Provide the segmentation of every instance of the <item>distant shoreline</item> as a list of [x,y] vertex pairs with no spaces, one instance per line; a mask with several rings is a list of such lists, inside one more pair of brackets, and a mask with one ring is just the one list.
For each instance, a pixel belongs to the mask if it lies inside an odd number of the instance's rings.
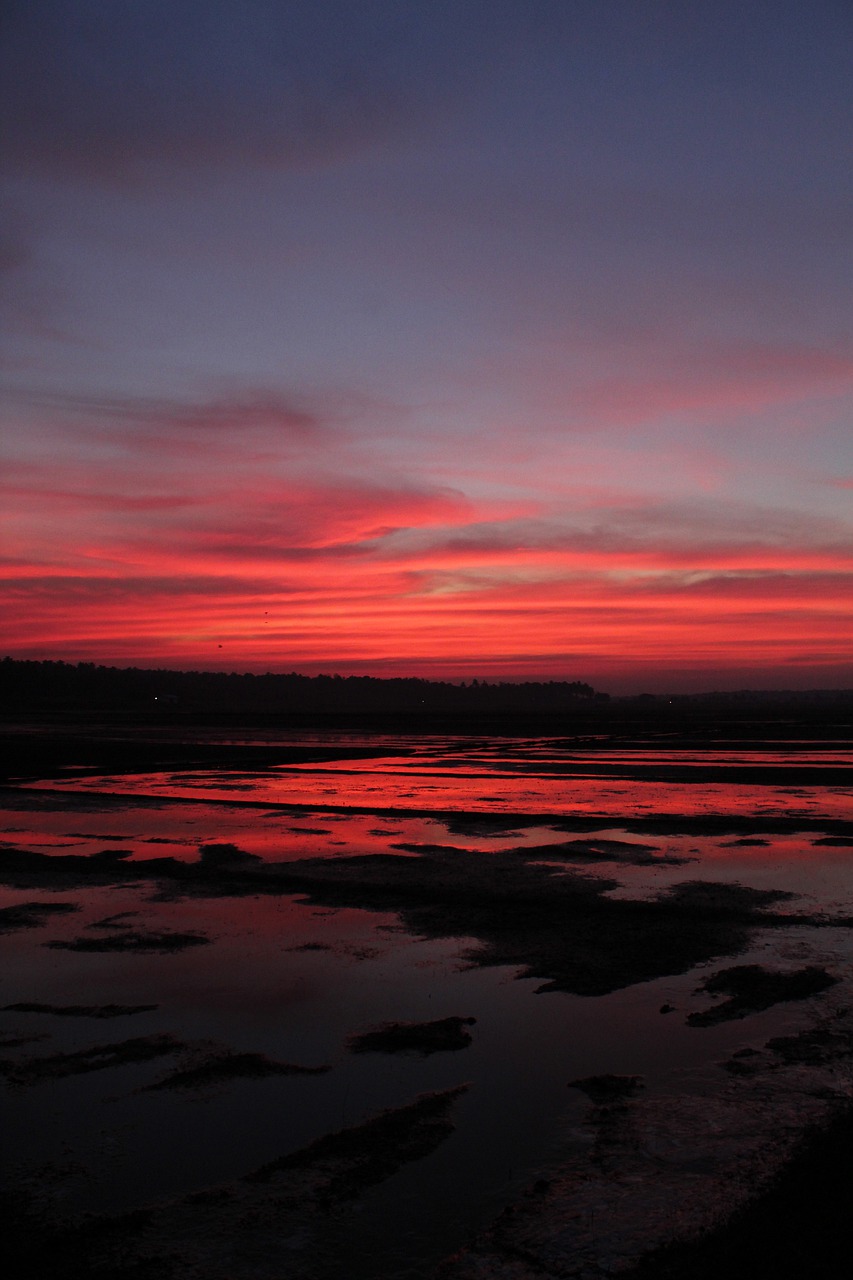
[[762,690],[612,697],[581,681],[470,682],[457,684],[414,678],[305,676],[294,673],[261,675],[98,666],[92,663],[39,662],[7,658],[0,660],[0,723],[54,725],[58,731],[99,725],[140,730],[159,727],[171,735],[186,729],[252,727],[261,730],[329,730],[345,732],[449,732],[519,734],[630,734],[721,735],[736,739],[775,740],[801,731],[808,736],[849,737],[853,723],[853,689]]

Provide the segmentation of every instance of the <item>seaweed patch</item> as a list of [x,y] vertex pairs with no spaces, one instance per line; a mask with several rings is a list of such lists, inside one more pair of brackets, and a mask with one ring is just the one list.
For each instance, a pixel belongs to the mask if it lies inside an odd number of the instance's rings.
[[5,932],[42,926],[55,916],[78,911],[79,907],[70,903],[48,903],[30,902],[0,908],[0,932]]
[[445,1018],[426,1022],[389,1022],[350,1037],[347,1042],[349,1050],[354,1053],[414,1053],[425,1057],[438,1052],[461,1050],[472,1044],[472,1038],[466,1028],[476,1023],[476,1017],[449,1016]]
[[295,1152],[268,1163],[246,1177],[248,1182],[263,1182],[288,1173],[297,1173],[301,1179],[308,1171],[315,1186],[315,1196],[326,1203],[352,1199],[367,1187],[386,1180],[404,1164],[430,1154],[454,1129],[450,1113],[453,1104],[470,1086],[463,1084],[442,1092],[423,1095],[407,1106],[385,1111],[358,1126],[331,1133]]
[[11,1084],[22,1086],[34,1085],[47,1080],[58,1079],[129,1064],[144,1063],[160,1057],[176,1054],[185,1048],[183,1043],[167,1032],[118,1042],[96,1045],[88,1049],[29,1058],[19,1062],[0,1059],[0,1075],[4,1075]]
[[757,964],[736,966],[722,970],[708,978],[699,989],[711,995],[726,994],[729,999],[708,1009],[693,1012],[687,1016],[687,1023],[692,1026],[707,1027],[729,1020],[743,1018],[752,1013],[763,1011],[777,1003],[804,999],[817,994],[836,984],[840,980],[818,966],[810,966],[788,973],[770,971]]
[[208,868],[223,867],[229,868],[242,865],[261,862],[262,860],[259,856],[248,852],[231,843],[211,843],[198,846],[201,865]]
[[55,940],[42,944],[49,948],[85,952],[171,953],[210,943],[211,939],[205,935],[180,931],[142,932],[130,930],[104,937],[82,937],[71,940]]
[[139,912],[135,911],[123,911],[100,919],[92,922],[85,927],[90,930],[97,929],[125,929],[130,928],[126,921],[138,917]]
[[638,1095],[644,1087],[643,1077],[638,1075],[601,1074],[571,1081],[568,1087],[580,1090],[598,1107],[624,1101]]
[[325,1074],[331,1069],[329,1065],[307,1066],[273,1060],[264,1054],[247,1052],[240,1053],[227,1050],[212,1054],[194,1066],[176,1070],[157,1082],[144,1087],[143,1091],[154,1091],[167,1089],[186,1090],[197,1089],[239,1079],[263,1079],[272,1077]]
[[595,839],[587,840],[576,839],[567,841],[534,846],[520,846],[510,851],[517,856],[529,859],[548,859],[582,863],[587,862],[614,862],[637,866],[666,865],[672,866],[683,865],[696,859],[674,855],[662,854],[657,846],[642,843],[608,839]]
[[106,1019],[155,1011],[160,1006],[156,1004],[128,1005],[115,1004],[97,1005],[62,1005],[34,1002],[18,1002],[2,1006],[1,1011],[41,1014],[50,1014],[59,1016]]

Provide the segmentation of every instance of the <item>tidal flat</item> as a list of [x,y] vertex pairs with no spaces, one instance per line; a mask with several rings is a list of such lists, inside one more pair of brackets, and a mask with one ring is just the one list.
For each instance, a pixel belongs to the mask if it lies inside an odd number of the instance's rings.
[[853,760],[846,737],[793,728],[774,740],[566,734],[372,733],[110,725],[8,729],[0,827],[0,1089],[3,1095],[4,1235],[21,1276],[263,1280],[424,1280],[443,1278],[678,1274],[670,1251],[723,1226],[798,1161],[801,1141],[842,1122],[853,1090]]

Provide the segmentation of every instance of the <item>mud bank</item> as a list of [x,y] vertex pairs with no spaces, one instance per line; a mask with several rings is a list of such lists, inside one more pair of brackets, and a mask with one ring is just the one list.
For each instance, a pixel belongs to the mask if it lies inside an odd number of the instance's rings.
[[[629,1280],[709,1280],[724,1275],[743,1279],[777,1274],[793,1280],[810,1274],[828,1279],[845,1272],[853,1239],[849,1218],[849,1137],[853,1128],[853,1012],[842,1007],[784,1046],[769,1044],[758,1052],[753,1075],[711,1096],[701,1093],[651,1098],[590,1088],[591,1103],[584,1126],[585,1151],[573,1151],[474,1243],[438,1269],[439,1280],[597,1280],[616,1275]],[[821,1171],[818,1184],[809,1184],[815,1168]],[[813,1201],[817,1219],[807,1216]],[[794,1214],[786,1226],[782,1212]]]
[[453,1131],[453,1107],[468,1087],[463,1085],[420,1097],[407,1105],[378,1114],[362,1124],[333,1133],[269,1163],[232,1182],[212,1186],[177,1199],[113,1217],[94,1217],[64,1224],[39,1207],[39,1198],[20,1189],[0,1200],[0,1223],[4,1228],[4,1254],[18,1280],[138,1280],[227,1280],[255,1280],[259,1276],[287,1274],[288,1280],[340,1280],[343,1257],[348,1278],[376,1276],[371,1255],[361,1256],[344,1244],[351,1207],[366,1189],[388,1180],[404,1166],[433,1152]]
[[[595,996],[668,974],[684,973],[698,964],[745,949],[756,929],[853,924],[851,918],[770,910],[793,896],[782,890],[759,890],[736,884],[695,881],[679,884],[649,901],[610,898],[606,891],[618,887],[617,880],[542,865],[519,856],[523,849],[505,853],[456,849],[403,858],[381,854],[332,859],[305,859],[295,863],[264,863],[255,859],[208,857],[204,847],[197,862],[181,862],[167,857],[131,862],[123,858],[7,851],[0,865],[0,881],[17,887],[66,888],[151,881],[160,900],[215,896],[300,894],[313,905],[397,912],[406,930],[430,938],[472,937],[477,941],[465,952],[469,963],[479,966],[509,965],[541,982],[540,989]],[[45,946],[81,952],[174,951],[208,942],[203,935],[177,931],[148,933],[126,927],[100,936],[46,942]]]

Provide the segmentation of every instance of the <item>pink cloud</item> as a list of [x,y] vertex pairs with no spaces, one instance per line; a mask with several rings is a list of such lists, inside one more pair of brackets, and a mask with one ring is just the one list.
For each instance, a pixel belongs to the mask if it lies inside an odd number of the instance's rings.
[[[555,431],[587,432],[594,428],[596,445],[607,442],[604,433],[675,418],[706,423],[749,419],[777,406],[785,406],[787,416],[797,404],[846,395],[853,387],[853,353],[848,342],[828,345],[740,340],[700,342],[688,336],[695,323],[687,317],[683,332],[671,326],[666,332],[636,330],[619,343],[600,337],[579,336],[572,328],[554,330],[517,343],[497,359],[490,354],[474,360],[459,377],[461,396],[478,400],[489,387],[488,404],[505,440],[505,450],[524,452],[524,428],[547,441]],[[707,449],[707,441],[691,439],[682,461],[687,462],[694,449]],[[815,407],[811,402],[802,425],[814,424]]]
[[818,393],[838,393],[853,387],[853,355],[803,346],[752,343],[683,352],[676,368],[653,375],[624,375],[579,385],[567,392],[566,409],[579,414],[582,420],[614,426],[628,426],[659,417],[675,415],[754,413],[781,402],[793,401]]

